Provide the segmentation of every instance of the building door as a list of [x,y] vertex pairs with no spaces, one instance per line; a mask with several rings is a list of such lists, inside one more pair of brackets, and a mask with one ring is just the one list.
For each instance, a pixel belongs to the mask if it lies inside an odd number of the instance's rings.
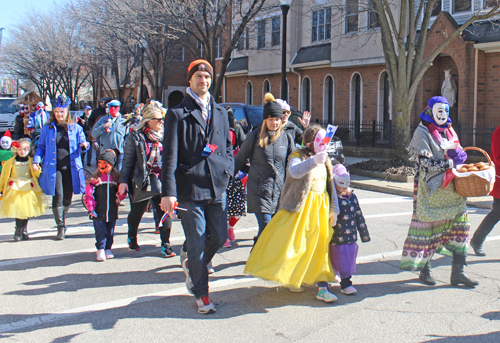
[[334,86],[333,82],[333,78],[329,76],[327,79],[327,95],[326,93],[327,99],[327,120],[328,124],[333,124],[333,95],[334,89],[333,91]]

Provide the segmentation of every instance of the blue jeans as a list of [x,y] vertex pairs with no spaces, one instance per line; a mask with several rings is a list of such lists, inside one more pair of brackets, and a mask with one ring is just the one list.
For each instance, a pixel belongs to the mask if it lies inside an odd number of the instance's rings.
[[260,235],[266,226],[270,221],[271,220],[273,215],[266,213],[255,213],[258,223],[258,236],[260,236]]
[[[93,152],[92,154],[93,149],[91,146],[86,153],[85,153],[87,157],[87,165],[91,165],[92,160],[92,156]],[[84,163],[83,159],[82,158],[82,163]]]
[[105,222],[98,220],[93,221],[94,226],[96,241],[96,245],[95,243],[97,249],[103,249],[107,250],[111,249],[113,242],[113,238],[115,225],[116,221]]
[[[227,239],[227,213],[226,192],[214,199],[201,201],[189,202],[183,202],[179,201],[179,207],[187,209],[181,213],[181,221],[186,239],[188,255],[188,265],[189,271],[193,284],[192,290],[194,295],[198,299],[208,295],[208,278],[207,263],[210,262],[217,251],[224,244]],[[210,238],[206,240],[208,234]]]
[[117,159],[117,163],[116,161],[115,167],[119,173],[121,170],[122,164],[124,156],[123,152],[122,154],[121,152],[119,155],[118,153]]

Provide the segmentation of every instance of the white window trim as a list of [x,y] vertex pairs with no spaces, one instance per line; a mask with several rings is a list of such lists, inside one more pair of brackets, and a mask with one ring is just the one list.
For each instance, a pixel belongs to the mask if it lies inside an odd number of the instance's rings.
[[[252,105],[253,103],[253,97],[254,89],[252,81],[248,80],[246,84],[245,91],[245,104],[248,105]],[[251,87],[251,98],[249,103],[248,99],[248,94],[247,90],[249,83]]]
[[364,96],[363,87],[363,78],[360,72],[355,72],[351,75],[350,84],[350,90],[349,111],[349,120],[354,122],[355,118],[355,99],[353,96],[354,89],[353,88],[353,80],[355,75],[358,74],[360,77],[360,122],[364,121],[363,120],[363,94]]
[[[378,101],[377,106],[377,121],[382,123],[383,119],[383,78],[387,71],[385,68],[379,75],[378,82],[378,92],[377,97]],[[392,109],[393,97],[392,92],[389,88],[390,93],[389,100],[389,105],[391,109],[390,113],[390,120],[392,120]]]
[[[474,4],[475,1],[474,0],[470,0],[471,4],[471,9],[470,11],[462,12],[453,12],[453,6],[454,0],[449,0],[450,2],[450,10],[452,15],[455,16],[468,15],[473,14],[475,9]],[[443,1],[440,3],[443,4]]]
[[335,79],[331,74],[327,74],[324,79],[323,84],[323,122],[327,122],[328,120],[328,102],[327,85],[326,80],[327,82],[328,77],[331,77],[333,82],[332,106],[332,122],[336,121],[335,120]]
[[[358,20],[358,26],[357,30],[349,32],[347,32],[347,12],[345,9],[344,16],[344,26],[343,31],[344,35],[353,35],[359,33],[360,29],[360,24],[359,26],[360,18],[360,14],[359,3],[360,1],[358,0],[358,6],[357,10]],[[350,0],[345,0],[344,3],[346,10],[347,8],[347,2]]]
[[[311,19],[311,33],[310,40],[312,44],[323,44],[326,42],[330,41],[332,38],[332,32],[331,34],[332,26],[332,17],[331,19],[332,14],[331,10],[332,6],[325,6],[327,7],[315,8],[317,9],[312,9],[311,14],[310,21]],[[326,27],[326,10],[330,8],[330,38],[321,39],[320,41],[319,37],[316,41],[313,41],[313,30],[314,32],[313,25],[313,13],[315,12],[324,11],[325,13],[325,21],[323,25],[324,26]],[[325,31],[325,37],[326,35],[326,29]]]
[[[308,111],[312,114],[313,111],[312,110],[313,105],[312,102],[313,84],[311,79],[309,76],[305,76],[302,80],[302,86],[301,103],[302,107],[300,110],[301,112]],[[305,83],[306,79],[308,79],[310,84],[309,98],[310,102],[310,108],[309,110],[304,108],[305,104],[305,93],[304,95],[305,87]]]

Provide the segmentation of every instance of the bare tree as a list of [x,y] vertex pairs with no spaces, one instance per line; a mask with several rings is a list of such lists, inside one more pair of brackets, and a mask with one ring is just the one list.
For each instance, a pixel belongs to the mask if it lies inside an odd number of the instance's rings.
[[[396,156],[402,158],[406,156],[406,147],[410,140],[410,115],[418,85],[436,57],[473,22],[490,18],[498,15],[500,6],[497,1],[489,2],[493,4],[490,8],[473,13],[467,21],[451,32],[443,32],[443,41],[434,50],[428,50],[427,41],[429,25],[433,8],[437,0],[421,1],[409,0],[402,0],[390,4],[388,0],[372,0],[377,11],[380,25],[383,50],[393,98],[393,110],[395,114],[395,130]],[[417,34],[421,26],[420,34]]]
[[212,83],[211,91],[215,98],[219,100],[224,77],[233,52],[236,48],[241,37],[247,26],[256,15],[265,9],[266,0],[237,1],[233,0],[155,0],[161,4],[172,22],[172,26],[179,28],[180,43],[196,57],[202,57],[215,67],[215,58],[221,58],[219,71],[216,81]]
[[88,81],[89,73],[86,67],[86,62],[82,57],[82,46],[79,39],[80,31],[78,25],[71,25],[69,18],[55,18],[48,16],[42,16],[31,11],[24,14],[25,22],[14,27],[8,38],[3,51],[2,68],[9,73],[23,80],[29,80],[35,85],[39,93],[44,98],[48,96],[53,99],[57,94],[65,93],[75,103],[79,90]]

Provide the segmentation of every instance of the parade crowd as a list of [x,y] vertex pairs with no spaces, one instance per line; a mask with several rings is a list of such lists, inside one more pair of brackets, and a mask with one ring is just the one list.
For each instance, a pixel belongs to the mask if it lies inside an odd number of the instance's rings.
[[[231,109],[220,106],[209,92],[213,76],[213,67],[206,60],[195,60],[188,66],[186,95],[180,104],[166,111],[160,102],[153,100],[135,106],[134,113],[125,116],[120,113],[121,101],[102,98],[97,109],[85,106],[84,114],[74,120],[67,110],[71,102],[62,96],[54,99],[50,116],[45,110],[43,103],[39,103],[35,112],[27,113],[29,137],[23,137],[20,128],[24,118],[16,121],[13,141],[8,133],[1,138],[0,216],[15,219],[14,241],[28,240],[28,219],[43,215],[49,206],[48,194],[57,230],[56,239],[65,240],[66,220],[74,194],[80,194],[95,231],[97,262],[112,259],[113,234],[121,202],[128,196],[131,204],[128,216],[128,246],[131,251],[141,250],[136,235],[143,215],[150,207],[161,239],[161,253],[166,257],[177,256],[170,244],[172,218],[179,217],[185,234],[185,241],[180,250],[181,265],[186,276],[186,288],[195,296],[198,313],[205,314],[216,312],[209,294],[209,274],[213,272],[211,261],[218,249],[230,246],[235,239],[234,228],[241,216],[254,212],[258,223],[258,230],[244,273],[288,287],[291,292],[302,292],[305,285],[317,286],[317,300],[332,302],[338,299],[330,290],[331,283],[340,281],[340,293],[347,295],[357,294],[352,278],[356,271],[357,241],[370,242],[370,235],[357,198],[350,186],[350,174],[343,164],[332,164],[326,150],[328,131],[310,122],[310,114],[305,112],[300,120],[304,131],[288,120],[290,107],[285,100],[277,99],[270,93],[265,94],[262,124],[246,135],[235,119]],[[430,99],[420,118],[420,122],[407,149],[416,166],[413,213],[400,264],[401,269],[420,271],[419,280],[428,285],[436,285],[431,270],[431,260],[435,252],[452,254],[451,284],[474,288],[478,283],[464,274],[469,243],[477,255],[484,256],[483,241],[500,218],[500,185],[494,184],[494,206],[469,242],[470,226],[465,199],[455,191],[452,168],[464,163],[467,157],[452,126],[447,98],[437,96]],[[493,163],[500,163],[500,132],[498,128],[493,135],[491,153]],[[94,151],[96,155],[96,171],[90,178],[85,176],[84,164],[91,167]]]

